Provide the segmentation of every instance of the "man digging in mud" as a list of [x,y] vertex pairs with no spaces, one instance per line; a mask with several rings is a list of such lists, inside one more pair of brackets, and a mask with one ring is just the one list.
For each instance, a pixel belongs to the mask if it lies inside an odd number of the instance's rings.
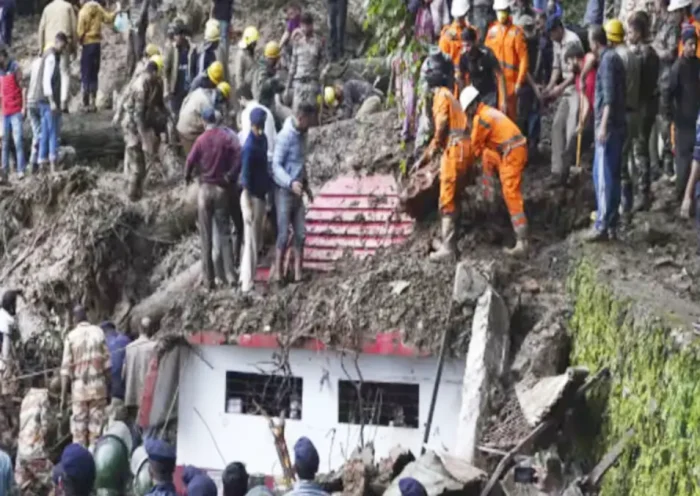
[[160,74],[162,66],[162,57],[154,56],[147,66],[145,72],[134,80],[129,86],[113,120],[113,124],[121,123],[125,144],[125,158],[129,165],[129,197],[133,202],[141,199],[143,183],[146,175],[146,161],[150,162],[155,159],[157,152],[156,144],[159,130],[155,129],[152,120],[148,118],[149,114],[161,108],[165,112]]
[[22,401],[20,411],[20,428],[18,437],[17,458],[15,469],[15,480],[21,494],[45,494],[51,483],[51,474],[53,466],[49,457],[48,449],[52,444],[49,439],[54,418],[49,398],[50,393],[56,396],[60,390],[60,381],[57,376],[51,380],[49,388],[43,387],[46,379],[43,375],[37,375],[32,378],[31,387],[25,395]]
[[[199,181],[198,219],[202,254],[203,282],[211,291],[215,288],[214,272],[221,283],[228,286],[235,283],[233,254],[230,223],[232,202],[230,195],[234,194],[241,166],[241,147],[235,134],[217,125],[220,115],[211,107],[202,112],[202,117],[207,130],[196,140],[187,158],[185,173],[185,179],[188,184],[192,181],[194,172],[198,172]],[[214,257],[212,253],[213,245],[215,249]]]

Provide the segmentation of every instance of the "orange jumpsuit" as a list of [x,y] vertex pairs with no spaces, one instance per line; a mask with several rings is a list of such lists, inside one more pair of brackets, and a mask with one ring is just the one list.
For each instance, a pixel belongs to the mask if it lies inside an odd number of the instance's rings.
[[[438,44],[439,50],[449,56],[453,63],[455,72],[458,70],[461,56],[463,43],[462,40],[462,32],[470,26],[467,22],[463,27],[458,21],[453,21],[452,23],[443,27],[440,36]],[[454,94],[456,98],[459,98],[459,87],[456,80],[455,85]]]
[[458,182],[467,170],[469,151],[469,134],[467,128],[467,118],[459,102],[446,87],[440,87],[435,91],[432,110],[435,127],[435,133],[426,153],[432,154],[440,148],[444,149],[441,159],[440,170],[440,210],[443,215],[455,214],[457,205]]
[[501,183],[504,199],[509,212],[514,230],[527,225],[521,188],[522,174],[528,158],[527,149],[527,141],[516,124],[500,111],[479,102],[473,121],[471,131],[471,154],[469,163],[477,156],[482,155],[483,174],[492,189],[494,169],[497,169]]
[[523,30],[519,27],[512,24],[512,19],[505,24],[496,22],[489,28],[484,45],[491,49],[501,64],[506,84],[506,96],[499,89],[499,104],[502,108],[505,99],[507,116],[514,121],[517,117],[517,102],[516,87],[522,87],[525,83],[529,68],[529,60],[526,40]]

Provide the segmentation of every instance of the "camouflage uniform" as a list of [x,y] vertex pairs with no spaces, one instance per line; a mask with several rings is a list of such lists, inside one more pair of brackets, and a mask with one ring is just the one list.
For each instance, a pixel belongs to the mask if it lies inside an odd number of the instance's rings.
[[276,99],[276,95],[284,93],[285,85],[274,68],[270,68],[268,64],[262,59],[257,65],[254,71],[252,89],[253,97],[256,101],[270,110],[275,117],[276,122],[281,123],[284,121],[289,112],[289,108],[278,108],[278,103]]
[[[677,56],[677,49],[680,39],[681,27],[673,14],[664,13],[659,16],[658,24],[659,28],[654,41],[654,47],[660,59],[658,83],[658,88],[661,95],[667,94],[670,81],[671,68]],[[658,133],[662,141],[661,159],[664,170],[668,175],[673,175],[673,160],[671,140],[671,122],[667,117],[670,113],[670,102],[661,97],[659,104],[659,111],[657,119]]]
[[148,73],[143,73],[132,81],[127,88],[121,103],[117,118],[121,123],[125,144],[125,159],[128,163],[128,172],[130,176],[129,187],[129,197],[134,201],[142,196],[142,187],[146,173],[146,158],[144,154],[143,136],[147,133],[153,132],[152,138],[154,141],[161,130],[159,126],[164,128],[167,114],[163,100],[162,80],[158,78],[157,83],[150,82]]
[[295,111],[303,103],[309,103],[317,105],[321,94],[320,79],[320,69],[322,61],[323,51],[323,44],[321,40],[317,35],[313,34],[310,39],[302,35],[296,37],[292,39],[293,47],[290,74],[293,92],[293,103],[292,107]]
[[65,340],[61,376],[71,378],[72,408],[71,429],[73,441],[87,447],[93,447],[100,436],[106,420],[107,397],[108,395],[106,377],[111,371],[110,357],[102,328],[83,322],[68,334]]
[[650,169],[650,141],[653,127],[659,108],[658,78],[659,72],[659,58],[654,49],[648,44],[632,46],[632,51],[638,55],[641,61],[641,75],[639,88],[639,122],[638,133],[633,139],[634,168],[631,175],[634,199],[634,209],[637,210],[643,207],[647,207],[650,200],[650,188],[651,184]]
[[44,388],[32,388],[26,394],[21,404],[20,415],[20,426],[15,474],[16,483],[22,494],[30,495],[43,494],[51,487],[51,474],[53,467],[46,450],[48,433],[52,418],[48,390]]

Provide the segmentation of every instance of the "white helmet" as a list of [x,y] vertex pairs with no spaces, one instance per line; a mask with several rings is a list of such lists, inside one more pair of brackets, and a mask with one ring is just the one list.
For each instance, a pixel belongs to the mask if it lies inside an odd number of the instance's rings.
[[452,18],[464,17],[468,13],[470,5],[469,4],[469,0],[453,0],[451,7],[451,14]]
[[493,7],[494,11],[500,11],[505,10],[510,8],[510,4],[509,0],[494,0]]
[[671,0],[670,2],[667,10],[670,12],[678,10],[689,6],[692,4],[692,0]]
[[474,101],[478,97],[479,93],[477,89],[472,85],[465,87],[462,91],[460,95],[460,102],[462,109],[466,111],[466,110]]

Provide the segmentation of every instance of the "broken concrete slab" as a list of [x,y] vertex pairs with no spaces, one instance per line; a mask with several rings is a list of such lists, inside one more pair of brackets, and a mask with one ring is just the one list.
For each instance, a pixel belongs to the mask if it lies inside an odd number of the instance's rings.
[[476,302],[479,297],[484,293],[493,279],[494,270],[492,262],[486,265],[475,265],[472,261],[463,260],[457,264],[455,271],[453,294],[453,300],[460,305],[470,302]]
[[562,373],[565,369],[569,351],[569,338],[566,331],[565,315],[550,313],[540,320],[526,336],[518,351],[512,364],[511,369],[516,381],[532,386],[539,378],[554,376]]
[[414,462],[408,464],[399,476],[395,478],[383,496],[401,496],[398,484],[401,479],[411,477],[419,481],[425,487],[427,494],[432,496],[450,492],[458,492],[464,496],[478,495],[481,486],[486,477],[486,473],[474,467],[465,470],[466,462],[460,461],[458,470],[454,458],[450,456],[450,465],[453,471],[457,473],[458,479],[444,466],[440,456],[429,450]]
[[564,396],[570,391],[577,388],[583,383],[588,375],[587,369],[569,368],[565,374],[542,378],[531,387],[524,383],[515,384],[515,390],[523,415],[530,426],[535,427],[545,420]]
[[510,324],[510,315],[502,298],[490,285],[478,300],[472,327],[472,334],[466,361],[462,393],[462,405],[460,413],[455,454],[468,463],[474,463],[483,431],[482,427],[490,416],[489,405],[489,393],[505,371],[509,356],[510,340],[509,332]]

